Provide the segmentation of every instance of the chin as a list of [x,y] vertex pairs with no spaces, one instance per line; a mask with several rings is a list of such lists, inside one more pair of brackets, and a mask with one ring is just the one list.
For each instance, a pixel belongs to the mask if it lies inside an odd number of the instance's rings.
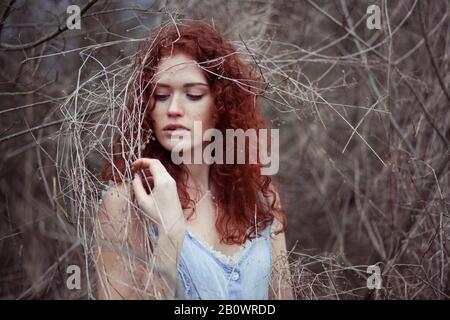
[[168,139],[162,139],[161,141],[160,139],[160,144],[167,150],[171,152],[181,151],[185,152],[192,149],[191,140],[189,139],[180,140],[180,141]]
[[[202,143],[191,145],[191,139],[187,139],[184,141],[174,141],[168,140],[162,141],[161,145],[167,150],[171,153],[171,158],[174,164],[178,165],[182,163],[187,164],[191,164],[196,162],[194,161],[200,161],[201,164],[203,158],[201,148]],[[199,154],[196,154],[199,149]]]

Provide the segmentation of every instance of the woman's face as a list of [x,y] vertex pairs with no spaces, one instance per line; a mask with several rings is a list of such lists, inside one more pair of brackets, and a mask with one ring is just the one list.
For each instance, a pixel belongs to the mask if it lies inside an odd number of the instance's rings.
[[[206,77],[196,61],[184,54],[177,54],[170,57],[166,57],[161,59],[154,78],[155,86],[153,97],[155,101],[155,106],[151,114],[154,121],[154,128],[155,135],[161,145],[169,151],[173,151],[175,146],[180,150],[186,151],[201,147],[203,133],[208,129],[214,127],[213,118],[213,96],[210,90]],[[197,132],[194,138],[194,121],[201,121],[202,132]]]

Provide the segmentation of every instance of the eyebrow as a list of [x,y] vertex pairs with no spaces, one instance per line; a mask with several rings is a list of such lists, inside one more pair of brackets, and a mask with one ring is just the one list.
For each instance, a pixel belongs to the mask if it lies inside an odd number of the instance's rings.
[[[200,85],[209,87],[209,85],[205,83],[201,82],[197,82],[193,83],[187,83],[183,85],[184,88],[188,87],[197,86],[195,85]],[[171,87],[170,85],[162,83],[156,83],[156,86],[159,87]]]

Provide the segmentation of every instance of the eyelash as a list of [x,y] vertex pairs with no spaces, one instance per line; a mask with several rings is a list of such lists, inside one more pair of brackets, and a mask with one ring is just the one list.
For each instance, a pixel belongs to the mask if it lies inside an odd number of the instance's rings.
[[201,99],[203,96],[204,95],[195,95],[187,94],[188,98],[193,101],[197,101]]
[[167,100],[168,96],[169,95],[154,95],[155,100],[158,101],[163,101]]
[[[195,101],[196,101],[200,100],[203,96],[204,95],[195,95],[187,94],[187,96],[190,100]],[[168,99],[169,95],[154,95],[155,100],[160,101],[166,101]]]

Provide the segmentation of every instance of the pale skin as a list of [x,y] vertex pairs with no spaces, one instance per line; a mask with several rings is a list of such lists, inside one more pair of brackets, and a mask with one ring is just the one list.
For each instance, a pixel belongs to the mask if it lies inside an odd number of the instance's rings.
[[[150,171],[154,181],[154,187],[150,195],[145,192],[141,179],[137,174],[131,184],[125,183],[111,187],[104,196],[102,208],[99,215],[99,232],[106,241],[121,243],[125,240],[136,256],[131,258],[126,254],[104,248],[98,249],[98,273],[101,280],[97,295],[101,299],[173,299],[175,295],[177,264],[184,238],[186,228],[204,240],[214,249],[226,255],[233,255],[241,249],[242,245],[236,244],[231,245],[222,243],[215,227],[216,209],[212,196],[214,189],[210,193],[209,180],[210,165],[204,164],[186,165],[189,173],[187,189],[192,199],[202,200],[197,203],[195,215],[190,220],[185,219],[187,212],[183,212],[177,191],[176,183],[158,159],[141,158],[133,163],[133,169],[145,168]],[[202,148],[202,141],[197,141],[191,136],[194,121],[202,121],[203,131],[215,126],[212,115],[213,97],[204,74],[196,62],[189,57],[182,54],[177,54],[161,60],[155,78],[157,85],[153,96],[156,101],[152,116],[155,121],[155,136],[164,148],[171,151],[176,143],[171,139],[172,135],[186,135],[186,148]],[[291,273],[281,276],[280,269],[289,270],[286,260],[286,242],[284,232],[273,236],[272,245],[273,261],[285,261],[273,264],[272,280],[269,291],[269,299],[293,299],[292,290],[287,280]],[[159,236],[154,249],[154,269],[150,271],[146,268],[144,238],[146,234],[135,209],[129,203],[133,192],[141,212],[159,225]],[[184,126],[187,130],[168,131],[163,129],[166,125],[175,123]],[[277,206],[280,203],[277,195]],[[275,230],[278,228],[276,219]]]

